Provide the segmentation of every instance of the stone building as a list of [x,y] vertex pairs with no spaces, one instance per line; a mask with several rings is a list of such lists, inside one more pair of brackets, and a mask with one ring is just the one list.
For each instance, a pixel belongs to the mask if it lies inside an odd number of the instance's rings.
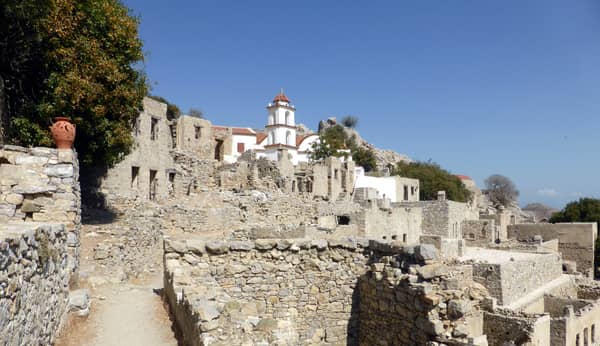
[[[108,171],[101,184],[101,190],[109,199],[117,196],[123,198],[157,200],[167,198],[173,189],[176,175],[174,163],[170,152],[177,143],[173,139],[172,131],[174,124],[168,120],[166,114],[168,108],[165,104],[146,97],[143,101],[143,109],[136,121],[133,133],[135,144],[130,154]],[[178,137],[182,141],[186,140],[185,133]]]

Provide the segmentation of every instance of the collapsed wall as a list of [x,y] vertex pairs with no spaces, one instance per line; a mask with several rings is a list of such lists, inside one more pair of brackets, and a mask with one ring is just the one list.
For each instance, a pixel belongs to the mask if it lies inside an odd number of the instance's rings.
[[67,252],[68,232],[63,224],[43,224],[21,223],[16,224],[0,226],[0,339],[4,345],[49,345],[53,343],[67,309],[71,272]]
[[[251,241],[226,241],[191,239],[183,240],[165,239],[165,292],[177,325],[181,329],[186,345],[207,345],[215,342],[231,344],[276,344],[280,345],[317,344],[380,344],[382,327],[386,325],[386,340],[402,344],[423,344],[427,341],[453,338],[458,342],[481,336],[481,316],[476,300],[481,298],[485,289],[475,284],[469,287],[467,283],[472,283],[468,268],[449,269],[442,263],[428,261],[437,257],[434,246],[397,247],[390,244],[359,238],[345,238],[325,240],[290,239],[259,239]],[[441,292],[442,286],[460,293],[447,295]],[[391,283],[393,288],[385,288]]]

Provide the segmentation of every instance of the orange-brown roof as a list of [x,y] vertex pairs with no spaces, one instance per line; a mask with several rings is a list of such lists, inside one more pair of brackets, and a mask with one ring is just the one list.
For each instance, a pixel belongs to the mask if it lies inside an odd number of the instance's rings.
[[455,176],[462,180],[472,180],[472,178],[468,176],[464,175],[458,175],[460,174],[456,175]]
[[297,135],[296,138],[296,146],[299,147],[302,142],[308,138],[312,136],[316,136],[316,134],[310,134],[306,135]]
[[260,144],[267,136],[267,134],[265,133],[257,133],[256,136],[256,144]]
[[235,127],[217,126],[212,126],[213,129],[219,131],[227,131],[231,129],[233,135],[242,135],[255,136],[256,134],[252,129],[248,128]]
[[244,135],[255,136],[256,134],[255,132],[248,128],[234,128],[236,127],[232,128],[232,134],[237,135]]
[[290,103],[290,101],[288,97],[282,91],[277,95],[276,95],[273,101],[274,103],[278,101],[287,102],[285,103]]

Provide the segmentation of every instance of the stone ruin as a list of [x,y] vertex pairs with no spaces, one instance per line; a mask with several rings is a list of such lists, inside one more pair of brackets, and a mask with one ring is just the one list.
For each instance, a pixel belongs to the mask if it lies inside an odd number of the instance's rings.
[[[479,213],[476,206],[447,200],[442,192],[437,201],[417,201],[408,191],[418,189],[418,182],[398,179],[396,201],[369,188],[353,186],[353,164],[332,158],[321,162],[291,166],[284,156],[275,162],[243,154],[237,163],[228,164],[212,157],[201,128],[198,138],[160,136],[166,133],[186,133],[184,123],[151,122],[164,106],[146,102],[147,109],[136,125],[140,133],[153,131],[154,139],[140,139],[135,151],[106,175],[101,189],[110,208],[119,216],[120,224],[110,224],[112,238],[95,246],[94,261],[119,271],[120,281],[138,275],[140,271],[158,269],[144,262],[155,248],[162,247],[165,297],[185,345],[578,345],[598,344],[597,325],[600,321],[600,286],[593,279],[594,247],[597,231],[595,224],[522,224],[507,211]],[[75,151],[4,146],[0,150],[0,339],[9,344],[52,344],[68,311],[88,308],[69,289],[77,278],[81,221],[81,205],[77,160]]]

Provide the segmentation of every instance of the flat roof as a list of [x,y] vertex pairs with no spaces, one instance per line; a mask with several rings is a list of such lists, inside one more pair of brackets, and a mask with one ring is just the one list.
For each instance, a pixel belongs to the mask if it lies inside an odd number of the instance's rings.
[[550,254],[519,252],[473,247],[466,247],[463,255],[457,259],[460,261],[472,261],[493,264],[500,264],[509,262],[528,261],[534,261],[541,256],[548,255]]

